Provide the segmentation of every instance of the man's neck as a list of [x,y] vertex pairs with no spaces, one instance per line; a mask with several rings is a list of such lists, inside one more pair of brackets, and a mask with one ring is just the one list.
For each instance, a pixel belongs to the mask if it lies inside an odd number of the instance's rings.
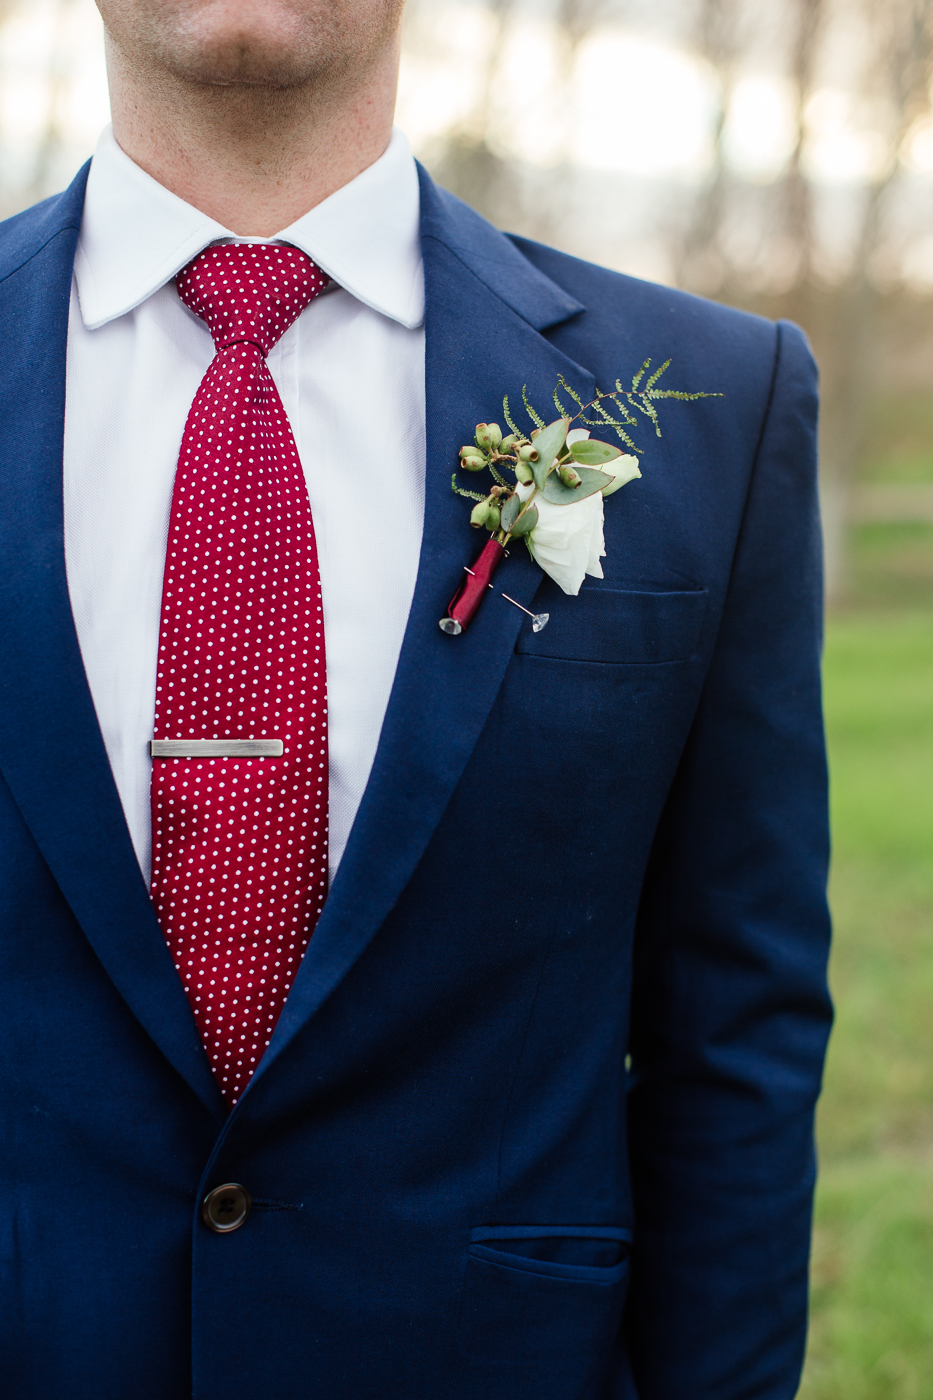
[[304,87],[272,88],[255,85],[192,85],[167,74],[147,74],[145,82],[112,46],[107,46],[114,131],[117,142],[136,164],[183,200],[239,235],[270,238],[365,170],[386,151],[391,135],[397,77],[397,52],[388,53],[356,83],[313,89]]

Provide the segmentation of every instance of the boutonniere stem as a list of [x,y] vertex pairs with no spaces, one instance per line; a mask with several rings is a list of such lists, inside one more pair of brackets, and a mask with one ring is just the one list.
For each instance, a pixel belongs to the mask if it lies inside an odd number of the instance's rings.
[[458,635],[469,625],[485,596],[486,590],[492,588],[491,580],[499,564],[506,556],[506,549],[495,539],[490,539],[471,567],[463,569],[465,576],[449,606],[446,615],[440,622],[441,629],[450,635]]
[[[469,624],[479,607],[488,589],[492,589],[491,579],[500,562],[509,554],[498,541],[490,539],[471,568],[463,568],[467,578],[462,582],[449,606],[447,614],[440,622],[441,629],[450,635],[459,635]],[[549,619],[549,613],[535,613],[503,592],[502,598],[532,618],[532,628],[537,633],[544,629]]]

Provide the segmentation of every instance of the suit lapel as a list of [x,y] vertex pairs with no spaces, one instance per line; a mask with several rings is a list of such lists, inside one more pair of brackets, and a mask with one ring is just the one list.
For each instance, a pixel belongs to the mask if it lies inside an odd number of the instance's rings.
[[539,331],[568,319],[584,308],[522,258],[510,242],[463,205],[435,188],[422,171],[422,233],[426,286],[426,407],[427,441],[425,523],[418,578],[393,688],[372,772],[333,887],[257,1078],[262,1074],[353,965],[396,902],[425,850],[480,735],[527,617],[500,597],[502,589],[528,607],[542,575],[522,547],[511,551],[471,628],[457,639],[444,635],[437,625],[463,573],[488,536],[468,526],[468,504],[450,489],[459,446],[470,441],[477,421],[501,419],[502,395],[508,391],[514,416],[526,383],[530,400],[546,414],[560,373],[583,395],[590,395],[592,375],[549,344]]
[[0,341],[6,349],[0,386],[0,768],[58,884],[110,977],[151,1037],[213,1113],[221,1117],[225,1111],[186,998],[142,880],[105,751],[81,659],[68,596],[64,562],[62,480],[66,338],[72,272],[87,168],[65,194],[20,218],[20,239],[7,238],[0,276]]

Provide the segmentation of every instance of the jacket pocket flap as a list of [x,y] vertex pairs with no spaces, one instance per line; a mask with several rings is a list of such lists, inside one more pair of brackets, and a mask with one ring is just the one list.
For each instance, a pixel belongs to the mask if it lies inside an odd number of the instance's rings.
[[688,660],[695,654],[706,612],[709,592],[701,588],[673,591],[639,591],[600,587],[585,588],[575,598],[554,592],[545,602],[539,594],[534,603],[537,610],[550,610],[549,624],[537,634],[528,626],[522,628],[516,648],[518,653],[569,660],[622,664],[652,664]]

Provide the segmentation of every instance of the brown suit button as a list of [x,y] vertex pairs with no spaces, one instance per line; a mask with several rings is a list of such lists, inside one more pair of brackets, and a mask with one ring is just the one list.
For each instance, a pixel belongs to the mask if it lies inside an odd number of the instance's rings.
[[218,1233],[227,1233],[238,1229],[246,1220],[251,1208],[251,1198],[249,1193],[242,1185],[235,1183],[227,1183],[213,1189],[203,1200],[201,1210],[202,1221],[212,1230]]

